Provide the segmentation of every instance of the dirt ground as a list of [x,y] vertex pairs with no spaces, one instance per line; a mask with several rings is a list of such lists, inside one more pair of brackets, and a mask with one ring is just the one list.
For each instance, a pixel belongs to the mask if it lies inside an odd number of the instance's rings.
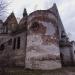
[[33,70],[25,69],[27,70],[20,68],[7,68],[0,70],[0,75],[75,75],[75,67],[64,67],[60,69],[50,70]]

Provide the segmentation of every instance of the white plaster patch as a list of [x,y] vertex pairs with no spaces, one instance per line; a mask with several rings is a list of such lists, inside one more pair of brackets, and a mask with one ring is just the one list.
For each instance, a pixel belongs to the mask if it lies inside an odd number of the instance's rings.
[[[58,47],[53,44],[49,45],[36,45],[38,46],[34,45],[32,46],[33,48],[32,49],[27,51],[26,56],[27,54],[27,58],[38,57],[40,58],[41,57],[47,56],[48,54],[53,55],[60,56],[59,47]],[[36,48],[35,49],[35,47],[36,47]]]
[[52,43],[49,45],[43,45],[42,42],[41,35],[28,35],[27,40],[27,48],[26,52],[27,50],[26,54],[29,59],[31,57],[44,56],[48,54],[55,55],[59,56],[60,55],[59,46]]
[[[42,22],[42,25],[46,27],[46,33],[45,34],[40,34],[40,31],[39,34],[35,34],[30,31],[32,30],[29,30],[29,33],[27,37],[27,42],[26,57],[26,66],[27,68],[36,69],[51,69],[60,68],[61,66],[60,57],[60,53],[58,43],[56,42],[52,43],[54,42],[50,42],[50,44],[45,44],[47,45],[43,44],[43,40],[45,40],[41,38],[44,37],[43,35],[45,35],[45,38],[47,38],[46,35],[51,36],[52,36],[56,33],[56,29],[52,23],[50,22],[38,21],[37,19],[37,22],[41,24]],[[37,16],[34,16],[29,19],[31,22],[31,18],[32,19]],[[32,22],[28,25],[28,27],[29,25],[28,30]],[[40,60],[42,59],[44,59],[42,58],[47,58],[49,59]],[[48,57],[52,57],[51,58],[50,60]],[[54,17],[52,16],[51,16],[52,19]],[[40,16],[39,14],[38,16]],[[50,17],[50,15],[48,16]],[[45,42],[47,42],[46,40]]]
[[40,21],[38,22],[41,23],[47,28],[46,30],[46,34],[44,35],[53,35],[55,33],[55,29],[54,25],[50,22],[46,22]]
[[27,47],[33,46],[36,45],[41,45],[42,43],[41,35],[28,35],[27,40]]
[[59,63],[60,61],[59,60],[53,61],[54,60],[48,61],[50,60],[46,60],[44,61],[36,61],[28,62],[30,61],[26,62],[29,63],[25,66],[28,68],[33,69],[40,69],[45,70],[54,69],[61,68],[61,64]]
[[[59,46],[54,44],[48,45],[43,45],[42,42],[41,35],[28,35],[27,49],[26,52],[26,68],[37,69],[51,69],[60,68],[61,66],[61,65],[60,61],[56,62],[57,60],[48,60],[40,61],[37,59],[42,59],[43,57],[46,58],[49,56],[50,56],[54,59],[55,59],[56,56],[60,58]],[[34,40],[35,38],[36,36],[36,40]],[[33,39],[33,43],[32,41]],[[31,50],[28,50],[29,49]]]

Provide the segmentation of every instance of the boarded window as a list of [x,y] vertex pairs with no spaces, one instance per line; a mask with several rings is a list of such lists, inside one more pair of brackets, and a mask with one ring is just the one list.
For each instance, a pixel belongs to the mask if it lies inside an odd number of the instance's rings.
[[14,38],[13,43],[13,49],[17,48],[16,47],[16,38]]
[[20,37],[18,37],[17,40],[17,49],[21,48],[20,47]]
[[5,48],[4,44],[1,44],[0,49],[0,51],[3,51]]

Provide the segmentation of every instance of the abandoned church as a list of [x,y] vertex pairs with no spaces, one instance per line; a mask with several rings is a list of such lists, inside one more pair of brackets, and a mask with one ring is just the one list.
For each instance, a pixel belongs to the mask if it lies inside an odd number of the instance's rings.
[[68,37],[61,21],[57,6],[55,5],[57,4],[52,4],[54,5],[50,8],[46,10],[37,10],[28,15],[26,9],[24,9],[23,16],[19,23],[18,23],[16,18],[14,14],[15,13],[11,13],[7,18],[5,22],[4,23],[1,19],[0,22],[0,67],[22,67],[30,69],[43,69],[41,70],[48,69],[52,69],[61,68],[63,66],[74,66],[75,64],[75,42],[73,41],[69,41]]

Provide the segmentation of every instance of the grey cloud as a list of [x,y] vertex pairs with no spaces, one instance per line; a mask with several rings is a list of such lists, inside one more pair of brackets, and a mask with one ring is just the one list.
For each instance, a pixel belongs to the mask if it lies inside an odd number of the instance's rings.
[[57,1],[57,3],[60,15],[61,18],[64,26],[66,30],[67,33],[71,33],[71,37],[70,38],[71,40],[75,40],[75,32],[74,34],[75,30],[75,9],[74,11],[75,4],[75,0],[62,0],[62,2],[61,4],[59,0],[59,5]]

